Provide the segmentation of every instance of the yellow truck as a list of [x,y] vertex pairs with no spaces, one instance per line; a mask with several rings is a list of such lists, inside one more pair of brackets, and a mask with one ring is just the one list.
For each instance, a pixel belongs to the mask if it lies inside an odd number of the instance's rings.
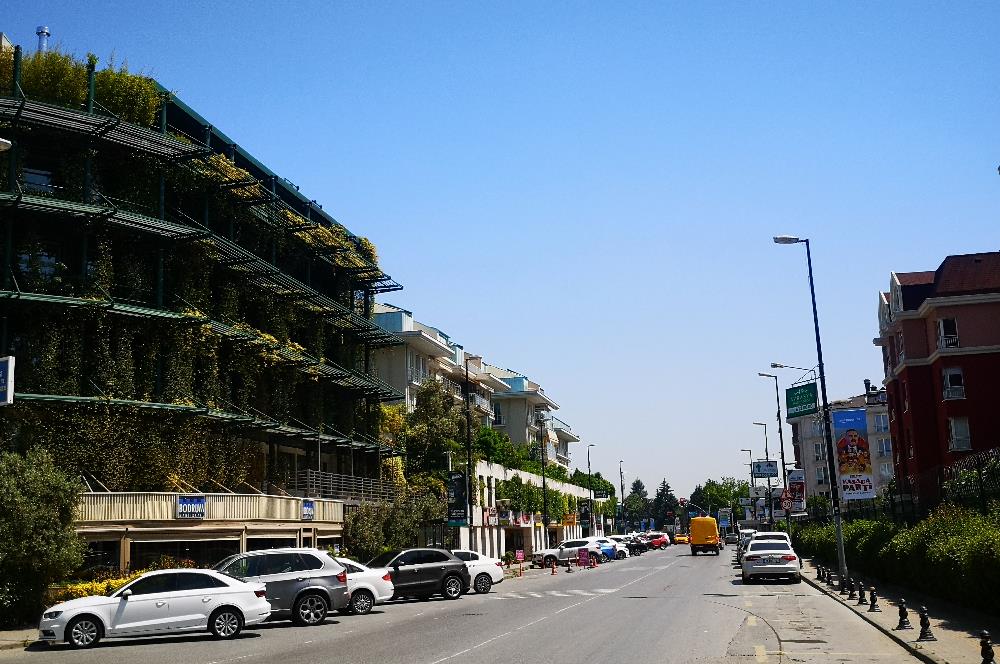
[[711,552],[718,556],[720,551],[719,540],[719,532],[716,519],[711,517],[695,517],[690,520],[690,526],[689,530],[690,536],[689,540],[692,555],[696,555],[700,551]]

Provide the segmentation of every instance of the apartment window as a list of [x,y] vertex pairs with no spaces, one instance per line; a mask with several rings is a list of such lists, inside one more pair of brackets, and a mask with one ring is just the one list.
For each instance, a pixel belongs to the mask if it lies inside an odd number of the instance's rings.
[[896,341],[897,359],[900,364],[905,360],[905,351],[903,331],[899,331],[896,335]]
[[498,401],[493,403],[493,415],[494,423],[501,426],[505,425],[505,421],[502,412],[501,403]]
[[884,437],[877,439],[877,457],[890,457],[892,452],[891,438]]
[[944,318],[938,320],[938,348],[952,348],[959,347],[959,340],[957,332],[957,328],[956,319],[952,318]]
[[814,419],[812,422],[812,436],[824,436],[824,422],[820,419]]
[[962,369],[958,367],[948,368],[943,370],[943,397],[945,400],[958,399],[964,399],[965,395],[964,378]]
[[883,414],[882,413],[874,415],[874,431],[880,433],[888,432],[889,428],[889,419],[888,414]]
[[901,385],[903,401],[904,411],[905,412],[909,411],[909,407],[908,388],[907,384],[904,380]]
[[829,483],[829,472],[827,466],[825,466],[815,468],[816,482],[819,485],[824,485]]
[[893,468],[892,463],[888,462],[884,462],[880,464],[880,470],[879,470],[881,478],[886,479],[890,479],[893,475]]
[[953,417],[948,419],[949,427],[949,451],[964,451],[971,450],[971,442],[968,419],[967,417]]
[[815,442],[814,445],[814,461],[822,461],[826,460],[826,446],[825,442]]

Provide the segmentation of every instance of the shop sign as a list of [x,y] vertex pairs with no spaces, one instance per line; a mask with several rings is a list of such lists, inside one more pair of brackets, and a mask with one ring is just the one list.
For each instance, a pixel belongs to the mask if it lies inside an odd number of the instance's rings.
[[302,509],[301,520],[306,521],[313,521],[315,517],[315,502],[312,500],[304,499],[302,502]]
[[509,526],[513,523],[516,523],[516,519],[510,511],[504,511],[499,514],[499,525],[504,526]]
[[792,503],[791,508],[794,511],[801,511],[805,509],[805,473],[803,469],[793,469],[788,472],[787,480],[788,484],[788,489]]
[[206,514],[206,496],[202,495],[177,495],[176,502],[176,519],[204,519]]
[[594,490],[594,500],[606,500],[609,498],[609,494],[607,490]]
[[483,508],[483,524],[487,526],[495,526],[499,524],[499,516],[496,507]]
[[8,405],[12,404],[14,396],[14,373],[15,357],[10,356],[0,358],[0,406]]

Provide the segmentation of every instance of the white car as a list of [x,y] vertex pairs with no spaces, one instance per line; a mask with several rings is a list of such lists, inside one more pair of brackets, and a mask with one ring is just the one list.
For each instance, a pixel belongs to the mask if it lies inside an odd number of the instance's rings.
[[629,555],[628,549],[626,544],[613,536],[601,537],[596,538],[596,541],[601,544],[611,543],[615,548],[615,559],[620,560],[627,558]]
[[532,554],[531,567],[551,567],[552,563],[563,564],[577,560],[579,548],[587,548],[591,557],[601,555],[600,545],[592,538],[581,538],[562,542],[554,548],[537,550]]
[[145,636],[167,633],[208,630],[218,638],[234,639],[244,627],[261,623],[271,615],[271,605],[265,600],[266,590],[263,583],[250,584],[211,570],[199,569],[171,569],[146,573],[108,596],[92,596],[70,600],[46,609],[39,624],[39,640],[49,642],[66,642],[74,648],[86,648],[96,645],[102,638]]
[[492,585],[501,583],[504,579],[503,564],[499,559],[488,557],[470,550],[455,550],[451,552],[457,557],[465,562],[472,580],[472,588],[478,593],[488,593]]
[[800,565],[800,559],[787,541],[766,539],[762,540],[751,540],[743,555],[741,566],[742,570],[742,580],[744,584],[749,584],[756,578],[767,578],[789,577],[796,583],[801,582]]
[[750,543],[761,540],[770,540],[783,541],[791,544],[791,540],[789,534],[781,531],[756,531],[750,537]]
[[347,570],[347,586],[350,599],[347,610],[360,615],[369,613],[375,605],[383,603],[391,599],[394,593],[394,588],[389,571],[385,568],[369,568],[362,564],[347,558],[336,557],[335,560]]

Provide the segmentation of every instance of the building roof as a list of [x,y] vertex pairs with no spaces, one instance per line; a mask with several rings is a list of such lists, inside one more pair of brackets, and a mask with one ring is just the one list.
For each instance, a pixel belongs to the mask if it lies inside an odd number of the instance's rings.
[[955,295],[1000,292],[1000,252],[948,256],[942,263],[935,274],[935,295]]
[[902,286],[910,286],[926,284],[930,284],[934,282],[936,271],[924,271],[922,272],[915,272],[897,273],[896,276]]

